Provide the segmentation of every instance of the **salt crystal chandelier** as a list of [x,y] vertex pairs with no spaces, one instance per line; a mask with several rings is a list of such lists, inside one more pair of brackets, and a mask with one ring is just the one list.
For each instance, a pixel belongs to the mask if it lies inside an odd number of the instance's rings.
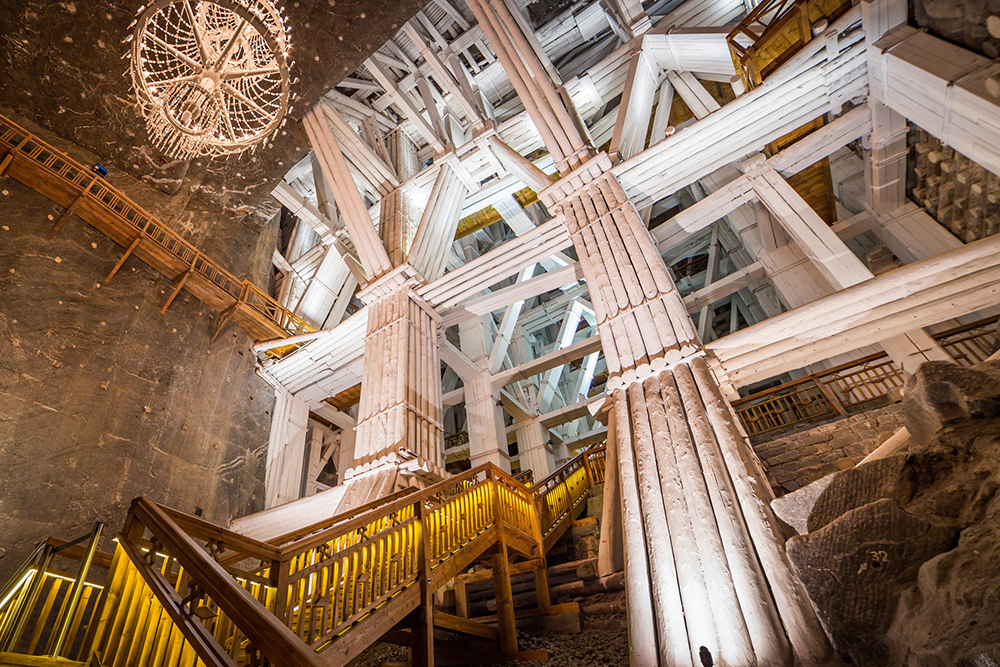
[[162,152],[182,161],[200,155],[211,156],[224,155],[254,149],[276,134],[290,108],[288,38],[280,12],[269,0],[155,0],[147,7],[141,7],[129,38],[132,80],[151,142]]

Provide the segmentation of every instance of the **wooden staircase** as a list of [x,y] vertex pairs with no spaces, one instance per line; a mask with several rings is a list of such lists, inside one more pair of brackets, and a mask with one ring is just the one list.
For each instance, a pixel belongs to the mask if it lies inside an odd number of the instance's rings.
[[[473,654],[451,657],[466,663],[481,658],[540,659],[543,652],[517,652],[510,573],[532,567],[545,573],[545,555],[585,506],[591,487],[604,481],[604,447],[582,453],[553,474],[529,488],[489,463],[422,490],[406,490],[267,542],[255,540],[140,497],[134,500],[112,556],[55,540],[45,541],[0,594],[0,663],[6,655],[35,661],[38,654],[109,666],[160,667],[290,665],[344,665],[383,636],[410,643],[413,664],[434,664],[434,628],[474,638],[480,643]],[[433,594],[471,566],[487,560],[492,568],[498,606],[496,627],[434,610]],[[95,565],[108,569],[103,584],[91,580],[82,565],[72,587],[82,586],[83,595],[65,592],[64,581],[73,577],[51,569],[52,550],[63,546],[62,556],[78,557],[84,565],[90,551]],[[52,641],[64,619],[69,619],[69,640],[56,650]],[[540,614],[551,608],[545,577],[545,590],[538,593]],[[449,657],[440,654],[436,662],[445,665]]]

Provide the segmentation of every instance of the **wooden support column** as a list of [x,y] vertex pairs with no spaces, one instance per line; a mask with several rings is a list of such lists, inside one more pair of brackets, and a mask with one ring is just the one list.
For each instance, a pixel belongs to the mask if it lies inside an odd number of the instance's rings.
[[416,667],[434,667],[434,628],[433,617],[434,613],[433,600],[434,591],[430,587],[431,576],[430,563],[430,535],[426,509],[422,499],[415,504],[414,513],[419,519],[420,541],[419,545],[418,566],[421,601],[420,606],[411,614],[411,666]]
[[721,108],[719,104],[705,88],[703,84],[690,72],[668,72],[668,79],[676,91],[689,107],[696,117],[700,119]]
[[299,498],[303,473],[309,410],[306,402],[294,396],[284,388],[276,389],[267,454],[265,482],[265,509],[288,503]]
[[[497,607],[497,621],[499,632],[500,649],[502,653],[516,653],[518,648],[513,600],[510,577],[510,565],[507,552],[506,544],[501,542],[498,551],[492,557],[493,582]],[[499,515],[499,508],[495,509]]]
[[674,88],[668,77],[664,76],[661,77],[660,86],[657,95],[657,103],[654,115],[652,128],[648,145],[652,146],[665,138],[669,125],[669,120],[674,94]]
[[107,276],[105,280],[105,283],[109,282],[121,268],[129,257],[138,246],[143,238],[144,234],[140,233],[129,246]]
[[659,72],[658,67],[647,52],[640,46],[632,54],[609,151],[609,157],[615,162],[627,159],[638,153],[644,149]]
[[26,135],[23,139],[0,160],[0,178],[6,178],[10,167],[14,159],[19,153],[21,149],[29,139],[30,135]]
[[304,127],[342,214],[352,241],[357,249],[358,256],[368,276],[374,278],[391,270],[392,265],[372,222],[339,144],[333,134],[323,112],[319,109],[313,109],[303,119]]
[[552,154],[561,172],[567,172],[579,166],[586,156],[587,148],[583,138],[555,85],[535,55],[503,0],[471,0],[468,4],[504,69],[542,137],[544,143]]
[[[716,379],[710,388],[695,390],[691,368],[704,363],[696,332],[638,214],[617,181],[606,172],[559,202],[590,288],[610,375],[625,513],[625,551],[633,664],[706,664],[706,651],[715,664],[814,664],[822,661],[829,651],[824,635],[786,559],[776,522],[755,489],[763,488],[758,470],[748,468],[749,446],[737,433],[733,411],[723,402]],[[547,207],[559,190],[558,183],[541,196]]]
[[471,464],[473,468],[489,461],[509,473],[510,465],[499,390],[493,388],[491,378],[486,368],[488,361],[486,354],[483,323],[481,318],[475,318],[459,323],[459,334],[462,351],[470,360],[475,372],[461,375],[465,390],[465,401],[468,426]]
[[598,574],[603,577],[621,571],[624,567],[621,482],[619,477],[617,427],[613,403],[607,414],[607,430],[605,454],[605,479],[604,483],[600,539],[598,557]]
[[426,282],[431,282],[443,275],[448,254],[457,229],[463,204],[468,191],[465,184],[456,172],[452,165],[446,163],[441,165],[430,196],[407,254],[407,261],[423,278]]
[[[363,63],[390,97],[405,118],[411,121],[426,141],[433,147],[436,152],[442,152],[445,148],[443,137],[439,136],[414,105],[407,95],[398,90],[390,72],[375,58],[370,58]],[[403,178],[402,173],[399,178]]]
[[84,201],[93,186],[99,179],[95,176],[87,185],[78,196],[63,213],[47,235],[45,241],[47,242],[51,240],[59,230],[75,213],[80,204]]
[[[355,507],[395,490],[397,472],[417,471],[427,482],[443,478],[443,435],[440,366],[437,340],[439,315],[412,290],[416,283],[401,268],[362,293],[362,299],[369,301],[362,383],[353,466],[345,475],[349,484],[357,484],[357,491],[345,493],[345,500]],[[341,504],[340,511],[351,508]]]
[[868,205],[876,215],[886,214],[906,204],[906,164],[908,151],[907,140],[908,128],[905,117],[873,99],[869,99],[869,106],[872,111],[872,132],[865,146],[865,167],[864,171]]

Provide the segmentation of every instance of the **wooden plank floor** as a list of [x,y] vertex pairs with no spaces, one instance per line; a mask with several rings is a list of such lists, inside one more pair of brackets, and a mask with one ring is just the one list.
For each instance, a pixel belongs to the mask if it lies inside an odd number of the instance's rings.
[[238,279],[101,178],[4,117],[0,115],[0,175],[13,178],[63,207],[64,213],[56,225],[66,222],[71,215],[76,215],[173,282],[223,315],[220,326],[230,319],[256,341],[276,339],[313,331],[313,327],[283,307],[249,281]]

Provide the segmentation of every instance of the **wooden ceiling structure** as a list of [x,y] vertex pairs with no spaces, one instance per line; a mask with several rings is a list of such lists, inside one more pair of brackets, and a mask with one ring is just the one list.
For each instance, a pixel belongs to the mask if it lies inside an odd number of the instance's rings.
[[[290,341],[259,344],[258,352],[294,341],[299,349],[258,366],[278,395],[268,457],[269,480],[282,489],[282,470],[301,475],[309,411],[343,430],[341,463],[354,504],[443,473],[444,462],[465,457],[444,450],[445,438],[468,449],[470,463],[531,468],[540,479],[577,447],[607,436],[623,505],[632,651],[636,664],[682,664],[704,647],[726,664],[816,663],[829,649],[777,541],[760,472],[728,404],[740,387],[880,346],[904,374],[926,360],[951,359],[925,329],[980,311],[1000,288],[1000,242],[994,236],[965,244],[906,200],[907,120],[994,174],[1000,173],[1000,109],[984,87],[1000,66],[908,26],[905,1],[764,3],[720,0],[577,2],[539,27],[529,23],[522,0],[434,0],[305,117],[302,128],[313,150],[273,193],[301,222],[274,262],[281,275],[279,301],[318,330]],[[865,180],[865,196],[851,208],[829,165],[833,156],[847,160]],[[864,260],[864,242],[890,249],[907,266],[875,276]],[[700,256],[698,275],[671,276],[667,267]],[[590,396],[597,376],[607,378],[602,395]],[[649,535],[669,535],[674,548],[650,541]],[[519,444],[515,461],[507,453],[510,438]],[[671,112],[682,100],[691,118]],[[718,573],[713,583],[688,572]],[[529,188],[539,201],[514,196]],[[351,300],[364,306],[345,318]],[[594,416],[609,411],[606,428]]]

